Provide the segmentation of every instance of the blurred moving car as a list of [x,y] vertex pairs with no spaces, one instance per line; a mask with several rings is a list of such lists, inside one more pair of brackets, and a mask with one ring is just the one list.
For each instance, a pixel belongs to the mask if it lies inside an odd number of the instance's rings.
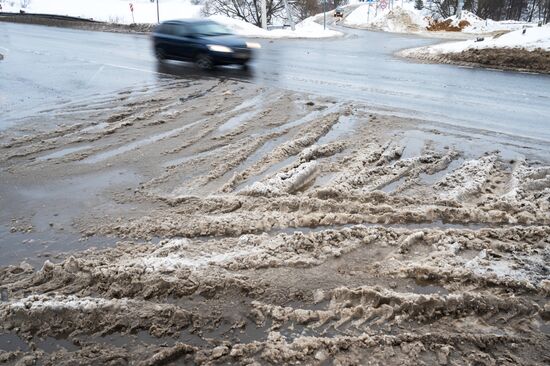
[[222,25],[206,19],[199,19],[195,20],[175,20],[163,22],[155,28],[152,35],[155,55],[159,61],[170,59],[195,62],[200,69],[211,69],[217,65],[227,65],[234,64],[246,66],[253,56],[252,49],[262,48],[259,43],[249,42],[235,36],[232,32]]
[[343,18],[344,14],[344,8],[340,6],[336,8],[334,13],[334,17],[336,17]]

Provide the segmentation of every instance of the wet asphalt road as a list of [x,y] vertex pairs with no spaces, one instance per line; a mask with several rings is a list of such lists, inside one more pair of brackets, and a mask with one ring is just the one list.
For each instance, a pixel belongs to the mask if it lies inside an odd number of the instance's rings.
[[0,130],[21,123],[19,119],[42,110],[72,102],[107,96],[122,90],[160,83],[173,77],[192,78],[221,77],[242,79],[271,86],[364,102],[377,109],[389,110],[393,113],[447,123],[457,126],[478,128],[536,140],[540,143],[550,142],[550,76],[454,67],[450,65],[419,64],[397,58],[393,54],[401,49],[425,45],[439,41],[415,36],[353,30],[347,30],[344,38],[325,40],[260,40],[263,48],[247,73],[239,69],[223,68],[211,74],[201,74],[193,66],[182,63],[158,64],[151,53],[149,36],[85,31],[40,26],[0,23],[0,51],[5,57],[0,63]]

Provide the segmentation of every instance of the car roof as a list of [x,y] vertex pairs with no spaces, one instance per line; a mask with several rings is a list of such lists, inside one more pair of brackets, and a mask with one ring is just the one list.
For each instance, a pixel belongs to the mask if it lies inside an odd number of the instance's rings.
[[162,22],[161,24],[191,24],[210,23],[215,23],[211,20],[207,19],[176,19],[174,20],[170,20]]

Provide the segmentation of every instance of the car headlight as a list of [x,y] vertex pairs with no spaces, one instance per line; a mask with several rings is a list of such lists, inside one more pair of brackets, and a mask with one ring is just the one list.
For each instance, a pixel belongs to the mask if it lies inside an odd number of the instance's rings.
[[261,45],[259,43],[253,42],[246,42],[246,44],[247,48],[256,49],[262,48],[261,47]]
[[207,45],[208,49],[214,52],[229,53],[233,52],[234,51],[230,48],[222,45]]

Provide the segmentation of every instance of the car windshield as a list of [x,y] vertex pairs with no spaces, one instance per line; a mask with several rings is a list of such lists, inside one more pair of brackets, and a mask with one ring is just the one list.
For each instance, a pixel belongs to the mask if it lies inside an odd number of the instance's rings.
[[229,30],[222,25],[212,22],[200,22],[202,23],[197,23],[192,26],[194,32],[203,35],[213,36],[218,35],[224,35],[233,34]]

